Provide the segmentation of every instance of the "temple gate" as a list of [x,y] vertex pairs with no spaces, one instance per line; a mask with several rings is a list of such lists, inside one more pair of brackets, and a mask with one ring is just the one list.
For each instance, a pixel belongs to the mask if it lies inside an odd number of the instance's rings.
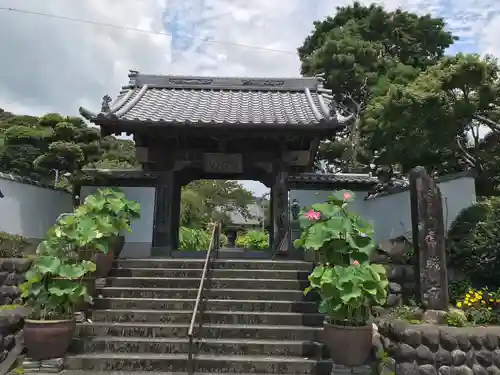
[[136,146],[136,154],[144,173],[154,175],[155,196],[155,213],[153,229],[153,254],[166,257],[177,247],[180,219],[181,187],[194,180],[203,179],[230,179],[259,181],[271,189],[272,232],[270,236],[273,250],[285,241],[290,241],[288,187],[291,177],[311,171],[319,143],[323,139],[334,135],[354,118],[340,115],[335,105],[331,91],[323,88],[321,78],[235,78],[147,75],[131,70],[128,84],[124,85],[115,102],[106,94],[98,114],[80,107],[80,114],[100,128],[102,136],[125,133],[133,136]]

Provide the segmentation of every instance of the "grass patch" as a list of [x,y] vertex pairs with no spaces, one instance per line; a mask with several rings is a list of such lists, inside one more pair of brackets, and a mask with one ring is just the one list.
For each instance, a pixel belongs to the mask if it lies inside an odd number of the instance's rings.
[[12,304],[10,305],[4,305],[0,306],[0,311],[5,311],[14,310],[18,308],[22,307],[22,305]]

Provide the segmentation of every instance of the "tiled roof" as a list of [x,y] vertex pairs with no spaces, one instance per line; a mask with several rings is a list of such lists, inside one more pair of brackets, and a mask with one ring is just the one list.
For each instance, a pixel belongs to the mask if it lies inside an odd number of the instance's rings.
[[348,173],[329,174],[303,173],[296,176],[289,176],[289,181],[292,182],[301,183],[299,182],[306,183],[308,182],[313,183],[326,183],[351,184],[359,184],[374,185],[379,182],[378,178],[369,175],[361,174],[346,174]]
[[325,123],[335,127],[346,124],[353,118],[340,115],[333,103],[332,91],[323,88],[320,78],[238,78],[147,75],[132,71],[129,75],[130,80],[128,85],[124,86],[117,99],[112,104],[109,96],[104,97],[100,113],[94,113],[84,108],[80,108],[80,114],[92,121],[109,118],[137,122],[180,124],[188,123],[195,124],[245,124],[310,125]]

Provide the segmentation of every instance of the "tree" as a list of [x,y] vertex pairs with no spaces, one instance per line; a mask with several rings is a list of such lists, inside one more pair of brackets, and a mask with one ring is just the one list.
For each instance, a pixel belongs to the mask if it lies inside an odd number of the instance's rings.
[[138,168],[139,164],[136,159],[135,150],[135,145],[133,141],[124,139],[118,139],[112,136],[108,136],[103,138],[102,139],[100,145],[101,151],[101,155],[98,161],[92,164],[95,168],[112,169],[117,169]]
[[241,213],[245,216],[249,215],[247,208],[248,204],[252,203],[254,199],[251,192],[245,189],[242,185],[235,181],[211,180],[198,180],[192,182],[183,188],[182,192],[181,209],[181,225],[185,227],[194,228],[205,228],[209,221],[219,220],[224,223],[228,222],[230,213],[236,211]]
[[60,173],[68,173],[73,174],[87,164],[98,160],[100,135],[96,129],[88,127],[80,118],[72,117],[66,117],[53,113],[37,118],[25,116],[16,116],[8,118],[3,124],[3,145],[0,156],[0,165],[2,170],[42,181],[54,180],[52,171],[56,170]]
[[478,55],[470,54],[457,54],[456,56],[444,57],[435,65],[420,73],[414,81],[405,85],[393,85],[386,94],[378,97],[370,102],[363,120],[362,128],[364,145],[368,150],[378,150],[378,162],[385,165],[399,163],[403,172],[408,172],[414,165],[421,164],[437,173],[449,173],[462,170],[468,165],[475,166],[480,172],[499,171],[498,158],[498,149],[492,138],[483,139],[481,131],[496,134],[500,129],[496,122],[500,101],[499,68],[496,59],[490,57],[482,58]]
[[67,117],[56,114],[48,114],[39,118],[33,116],[15,115],[0,108],[0,170],[50,183],[54,181],[56,169],[61,178],[60,182],[66,187],[69,183],[68,179],[63,177],[66,172],[74,178],[84,166],[109,169],[118,168],[137,168],[138,164],[135,157],[135,147],[134,142],[130,140],[118,139],[112,136],[101,138],[97,128],[88,126],[83,120],[77,117]]
[[336,15],[314,23],[314,29],[298,50],[302,64],[301,69],[303,74],[307,76],[322,75],[325,80],[325,86],[333,90],[333,96],[342,113],[355,113],[357,120],[349,131],[332,140],[321,145],[319,159],[327,161],[327,170],[336,170],[352,167],[352,163],[366,165],[372,162],[374,150],[360,147],[361,129],[367,105],[385,95],[393,85],[406,85],[414,81],[421,72],[434,65],[444,56],[444,52],[456,39],[452,34],[446,31],[443,20],[429,15],[421,16],[401,10],[389,12],[377,5],[364,6],[357,2],[350,6],[338,7]]

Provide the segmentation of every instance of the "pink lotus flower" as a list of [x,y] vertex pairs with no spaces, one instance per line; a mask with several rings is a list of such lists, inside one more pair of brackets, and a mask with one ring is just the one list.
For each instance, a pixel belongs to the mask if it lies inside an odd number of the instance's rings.
[[355,260],[353,262],[354,267],[355,266],[359,266],[359,261]]
[[346,192],[343,196],[344,200],[347,200],[351,198],[352,196],[351,194]]
[[317,212],[311,209],[305,215],[306,218],[310,221],[314,221],[320,219],[321,213],[319,211]]

